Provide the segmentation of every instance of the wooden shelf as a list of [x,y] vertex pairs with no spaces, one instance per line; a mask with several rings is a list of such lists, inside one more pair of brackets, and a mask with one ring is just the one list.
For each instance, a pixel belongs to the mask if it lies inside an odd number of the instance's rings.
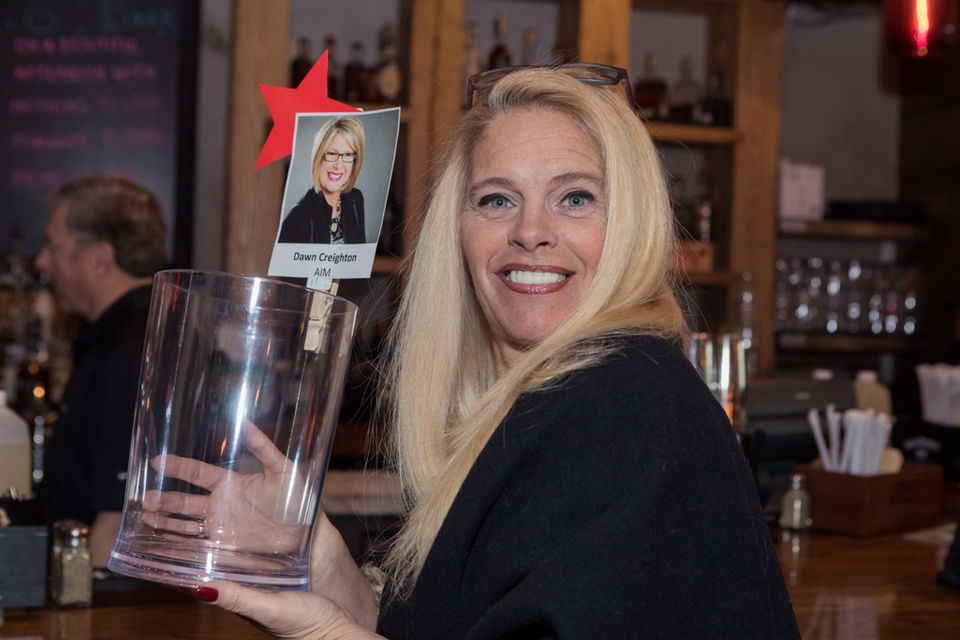
[[651,121],[645,124],[652,138],[658,142],[707,145],[729,145],[738,142],[741,138],[739,131],[733,128]]
[[814,222],[786,223],[781,222],[780,236],[787,237],[834,238],[877,240],[918,241],[926,239],[927,235],[924,227],[918,225],[905,223],[889,223],[855,220],[823,220]]
[[884,335],[812,334],[785,332],[777,335],[777,342],[778,348],[784,351],[812,351],[850,353],[888,352],[903,352],[917,349],[920,345],[919,339],[913,337]]
[[682,284],[688,284],[705,287],[729,287],[737,285],[741,280],[742,276],[739,272],[725,271],[711,271],[693,274],[681,280]]
[[365,422],[341,421],[337,425],[332,446],[331,455],[338,458],[372,458],[379,453],[378,449],[383,443],[384,434],[382,426],[369,424]]
[[403,260],[399,257],[383,255],[377,255],[374,259],[372,270],[372,273],[377,274],[396,274],[401,271]]

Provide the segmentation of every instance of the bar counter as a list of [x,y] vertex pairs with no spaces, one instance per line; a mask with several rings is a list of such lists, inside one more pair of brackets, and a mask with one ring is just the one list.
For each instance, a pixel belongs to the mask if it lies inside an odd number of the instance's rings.
[[924,638],[960,639],[960,590],[939,584],[934,577],[944,561],[953,529],[947,525],[939,528],[910,533],[861,538],[814,532],[795,533],[773,530],[774,537],[780,562],[804,640],[884,640]]
[[238,640],[270,638],[246,620],[215,606],[206,605],[193,600],[190,594],[147,582],[124,578],[112,578],[96,585],[92,608],[57,608],[51,604],[44,608],[5,609],[4,622],[0,627],[0,638],[23,640],[94,640],[134,638],[148,640],[179,638],[183,639]]
[[[913,638],[960,638],[960,591],[936,583],[935,575],[946,555],[947,530],[861,538],[812,532],[794,533],[771,530],[804,640],[887,640]],[[24,640],[89,640],[111,638],[243,639],[268,637],[248,622],[217,607],[196,603],[189,595],[149,583],[130,580],[123,589],[96,589],[92,609],[7,609],[0,637]]]

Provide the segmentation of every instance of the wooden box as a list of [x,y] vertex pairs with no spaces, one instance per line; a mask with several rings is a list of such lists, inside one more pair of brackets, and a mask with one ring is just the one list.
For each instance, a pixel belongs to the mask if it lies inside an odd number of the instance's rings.
[[811,513],[814,529],[857,536],[865,536],[917,529],[936,524],[940,517],[942,505],[943,473],[939,466],[906,462],[899,473],[873,476],[860,476],[830,472],[806,466],[797,469],[806,475],[808,490],[811,496]]

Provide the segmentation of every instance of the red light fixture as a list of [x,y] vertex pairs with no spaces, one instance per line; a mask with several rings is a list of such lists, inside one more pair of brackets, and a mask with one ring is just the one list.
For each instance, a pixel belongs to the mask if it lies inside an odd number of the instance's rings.
[[957,37],[958,9],[958,0],[883,0],[883,6],[885,38],[888,45],[897,53],[906,57],[919,58],[942,54],[952,47]]

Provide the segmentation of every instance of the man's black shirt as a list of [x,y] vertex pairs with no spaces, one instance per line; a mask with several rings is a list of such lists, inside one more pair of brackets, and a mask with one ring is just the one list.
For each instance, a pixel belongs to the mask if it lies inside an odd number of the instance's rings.
[[49,522],[64,519],[78,519],[91,524],[98,511],[121,511],[123,504],[129,449],[139,382],[140,367],[152,287],[146,286],[132,290],[117,300],[93,323],[83,328],[75,345],[74,368],[65,390],[45,463],[45,475],[41,491],[46,501],[46,515]]

